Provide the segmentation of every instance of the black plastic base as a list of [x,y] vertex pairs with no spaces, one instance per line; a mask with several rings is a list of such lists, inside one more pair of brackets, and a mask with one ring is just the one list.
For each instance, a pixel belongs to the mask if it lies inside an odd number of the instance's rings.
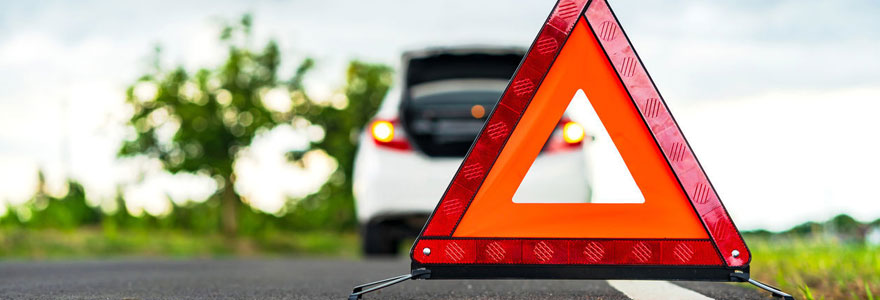
[[[727,281],[731,281],[731,274],[734,270],[721,267],[692,267],[636,266],[585,266],[581,265],[571,266],[535,265],[485,265],[473,266],[451,265],[432,265],[428,266],[413,264],[413,269],[428,269],[431,273],[430,279],[604,279],[657,280]],[[748,268],[744,268],[741,272],[748,272]]]

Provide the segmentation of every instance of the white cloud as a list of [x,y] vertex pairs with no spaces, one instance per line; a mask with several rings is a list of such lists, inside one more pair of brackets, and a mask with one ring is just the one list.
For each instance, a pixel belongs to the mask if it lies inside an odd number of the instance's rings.
[[25,65],[44,61],[48,58],[52,58],[61,51],[62,46],[58,44],[57,40],[40,33],[33,33],[27,32],[25,33],[19,33],[6,41],[0,48],[0,66],[7,67],[18,65]]
[[746,228],[784,229],[802,222],[806,219],[823,220],[840,213],[847,213],[866,221],[880,217],[880,207],[874,191],[880,176],[875,170],[880,169],[880,143],[870,131],[876,127],[874,115],[880,108],[880,88],[852,88],[826,91],[810,90],[772,92],[757,96],[733,99],[681,108],[670,107],[728,209],[738,224]]

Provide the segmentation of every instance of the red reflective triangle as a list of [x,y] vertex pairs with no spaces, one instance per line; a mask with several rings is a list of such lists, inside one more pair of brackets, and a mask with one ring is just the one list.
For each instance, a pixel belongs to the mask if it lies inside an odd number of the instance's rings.
[[[413,247],[410,254],[414,269],[425,268],[431,271],[431,278],[633,278],[730,280],[730,272],[738,271],[748,272],[750,252],[616,18],[604,0],[560,0],[550,15]],[[583,90],[614,142],[645,199],[643,204],[514,203],[511,198],[577,90]]]

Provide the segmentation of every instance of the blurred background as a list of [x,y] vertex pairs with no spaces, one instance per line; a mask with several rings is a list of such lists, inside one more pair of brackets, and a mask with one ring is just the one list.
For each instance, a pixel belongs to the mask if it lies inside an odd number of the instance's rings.
[[[425,192],[435,206],[463,154],[435,155],[423,142],[412,140],[381,149],[395,135],[415,139],[420,125],[399,122],[424,112],[395,111],[419,95],[434,95],[439,88],[417,90],[410,62],[467,49],[467,55],[520,55],[531,43],[553,4],[546,1],[366,1],[171,1],[127,2],[95,0],[91,1],[5,1],[0,4],[0,255],[4,259],[46,259],[139,256],[181,257],[250,256],[362,257],[371,245],[370,228],[380,233],[384,254],[408,251],[412,230],[385,230],[391,223],[420,228],[428,211],[405,207],[408,218],[376,219],[356,203],[357,177],[381,176],[366,171],[377,158],[359,154],[366,146],[450,165]],[[809,297],[860,298],[880,293],[880,198],[877,194],[880,144],[876,138],[876,111],[880,110],[880,4],[872,1],[739,1],[733,2],[617,0],[611,4],[740,230],[744,231],[754,255],[753,275]],[[613,173],[613,146],[589,120],[589,104],[576,98],[567,115],[584,129],[583,141],[565,139],[582,153],[585,186],[604,185],[609,199],[626,198],[631,177],[601,175]],[[477,89],[490,97],[486,104],[465,103],[468,114],[479,121],[490,111],[497,87],[489,84]],[[399,191],[389,188],[369,192],[394,198]],[[438,90],[459,89],[470,85],[457,83]],[[408,165],[396,164],[402,175]],[[478,130],[482,122],[464,129]]]

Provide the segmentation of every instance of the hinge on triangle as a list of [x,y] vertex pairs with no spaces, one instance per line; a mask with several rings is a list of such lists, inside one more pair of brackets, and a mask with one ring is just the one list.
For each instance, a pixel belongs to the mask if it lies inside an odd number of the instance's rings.
[[741,272],[735,272],[730,274],[731,281],[740,282],[747,282],[755,286],[771,293],[774,298],[781,298],[787,300],[794,300],[793,296],[786,293],[775,287],[765,284],[753,279],[751,279],[749,273]]

